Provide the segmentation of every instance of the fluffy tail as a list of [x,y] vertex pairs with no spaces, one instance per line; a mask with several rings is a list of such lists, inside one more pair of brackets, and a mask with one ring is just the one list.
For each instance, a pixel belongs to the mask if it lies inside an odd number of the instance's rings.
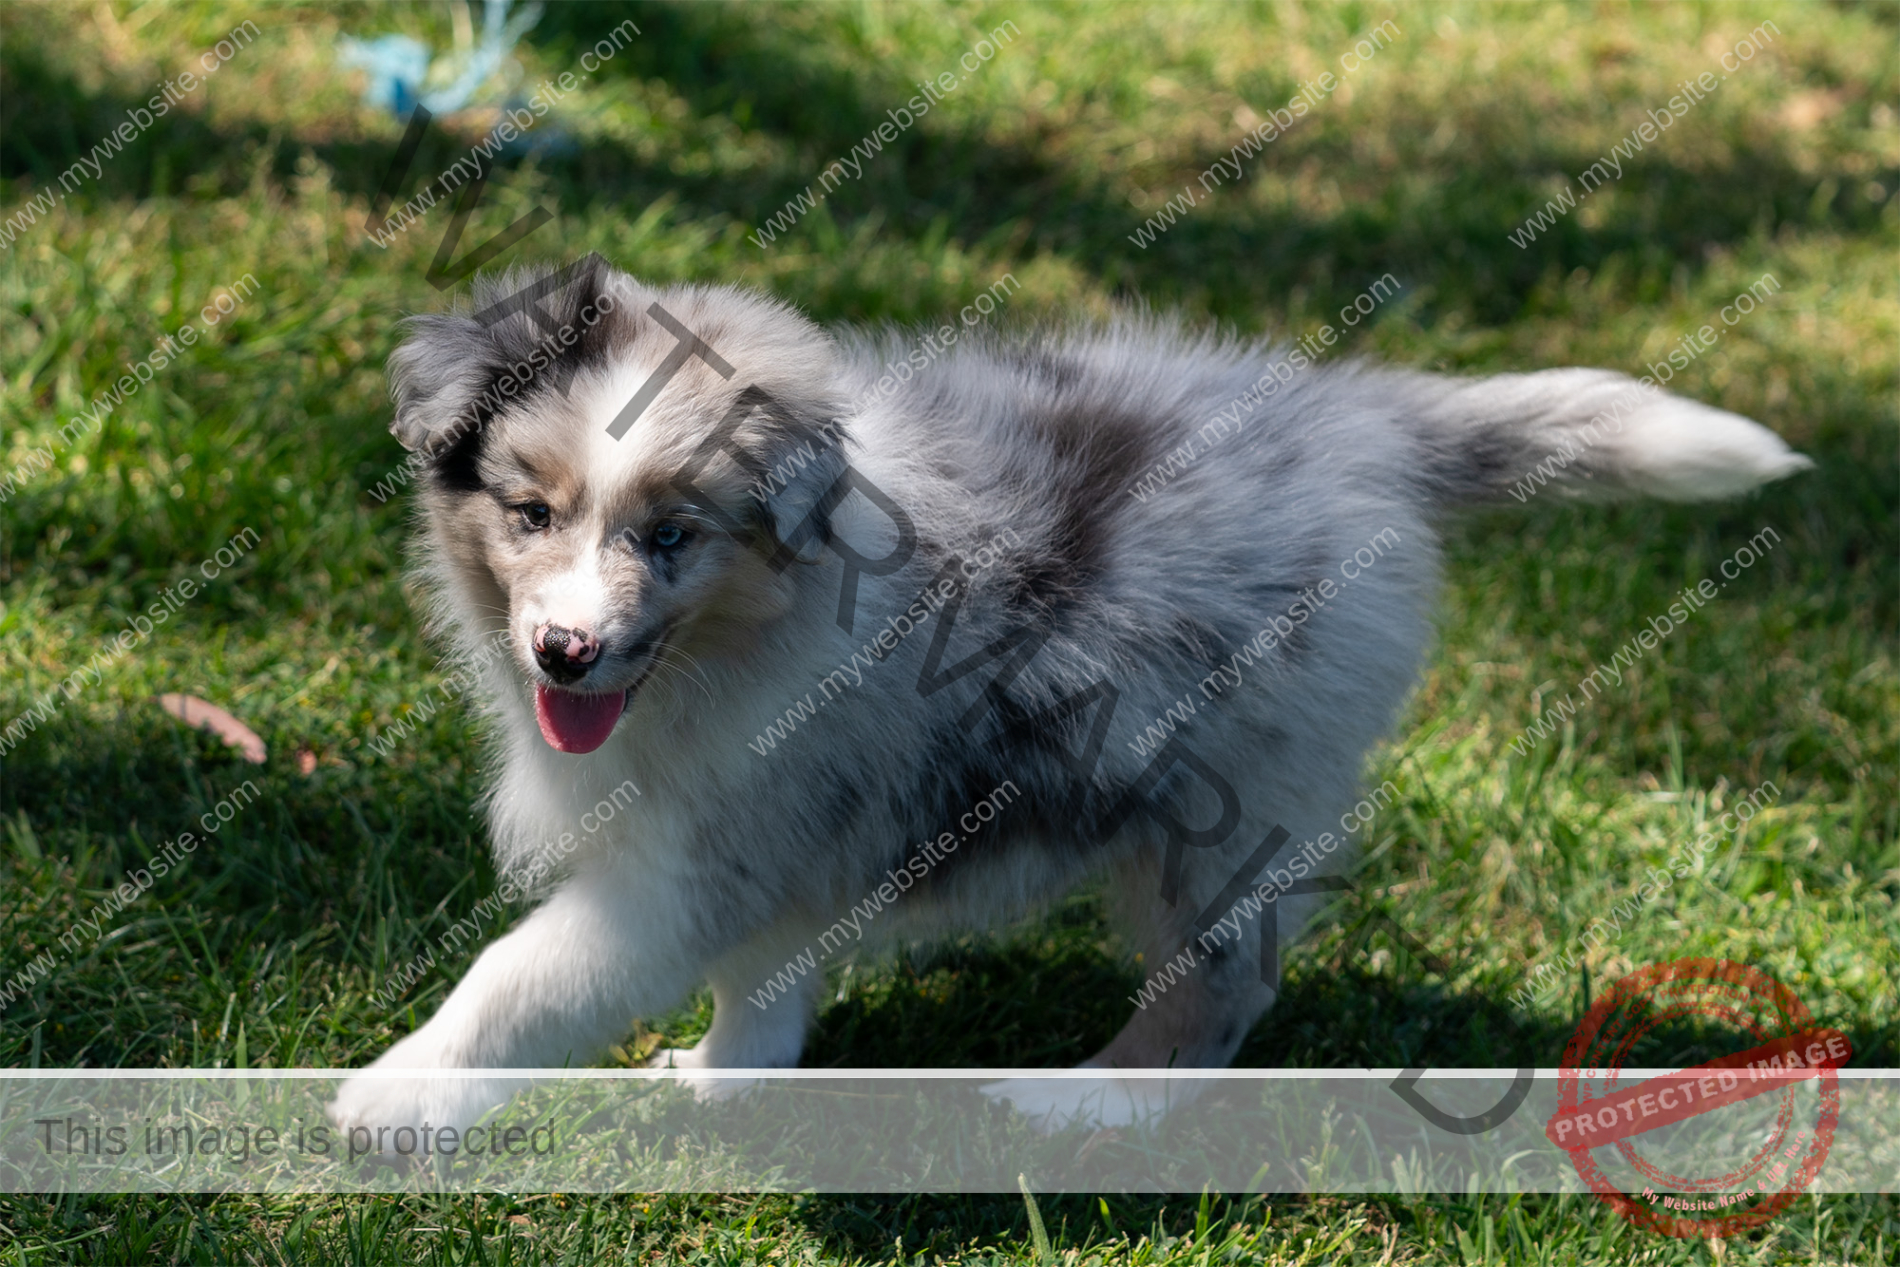
[[1422,420],[1423,469],[1435,498],[1449,507],[1482,502],[1527,501],[1548,486],[1565,495],[1598,498],[1644,495],[1675,501],[1702,501],[1734,495],[1812,467],[1813,463],[1755,421],[1659,390],[1612,371],[1571,368],[1464,381],[1437,379]]

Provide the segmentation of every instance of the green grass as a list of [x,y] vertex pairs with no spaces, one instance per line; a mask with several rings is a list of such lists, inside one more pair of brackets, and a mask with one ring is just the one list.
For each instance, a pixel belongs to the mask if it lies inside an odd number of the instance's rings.
[[[1465,373],[1651,362],[1766,272],[1782,289],[1673,384],[1694,397],[1761,419],[1817,459],[1814,473],[1715,507],[1565,507],[1548,497],[1453,524],[1440,640],[1400,730],[1368,771],[1403,791],[1374,827],[1361,886],[1289,961],[1287,997],[1249,1038],[1242,1064],[1553,1065],[1589,990],[1651,961],[1714,954],[1762,966],[1853,1039],[1858,1063],[1900,1066],[1900,666],[1896,662],[1896,388],[1900,388],[1900,31],[1892,6],[880,5],[829,6],[554,5],[520,50],[532,86],[631,12],[644,35],[558,108],[567,150],[510,166],[492,182],[463,249],[540,203],[558,219],[505,259],[604,255],[653,280],[731,280],[768,288],[825,319],[922,320],[1015,273],[1006,321],[1093,310],[1136,297],[1247,331],[1307,332],[1387,271],[1404,286],[1341,350]],[[0,221],[15,214],[159,82],[248,16],[262,37],[4,253],[0,478],[222,287],[255,277],[253,296],[0,508],[0,721],[10,720],[233,534],[254,528],[261,544],[4,759],[0,806],[0,983],[10,978],[136,863],[247,778],[265,794],[194,858],[0,1015],[0,1064],[360,1065],[429,1014],[477,948],[447,959],[389,1012],[370,993],[494,886],[475,806],[481,774],[469,715],[442,712],[388,760],[367,747],[441,680],[401,580],[407,507],[366,493],[397,461],[381,370],[401,314],[443,304],[424,279],[446,212],[378,250],[361,226],[402,127],[362,109],[330,54],[336,34],[404,30],[447,45],[445,6],[0,6]],[[1020,1197],[545,1197],[504,1198],[0,1197],[0,1262],[1034,1262],[1029,1215]],[[1041,1197],[1055,1256],[1070,1263],[1881,1263],[1900,1253],[1900,1205],[1891,1197],[1804,1199],[1772,1228],[1723,1245],[1637,1237],[1593,1199],[1231,1200]],[[844,971],[808,1054],[824,1065],[1068,1063],[1107,1040],[1136,979],[1085,893],[1035,924]],[[1564,989],[1521,1009],[1511,995],[1698,828],[1766,778],[1783,794],[1697,876],[1671,887]],[[1240,115],[1284,100],[1387,16],[1404,37],[1146,251],[1127,236],[1241,136]],[[1782,542],[1562,734],[1518,758],[1509,741],[1644,622],[1766,526]],[[744,236],[932,75],[1006,19],[1022,36],[769,251]],[[1782,36],[1557,226],[1520,250],[1505,235],[1763,19]],[[234,710],[270,744],[260,771],[150,705],[160,691],[192,692]],[[710,1016],[705,1000],[631,1031],[619,1058],[695,1038]],[[433,130],[413,170],[439,172],[484,124],[452,118]],[[1372,917],[1383,911],[1453,966],[1449,979],[1396,952]]]

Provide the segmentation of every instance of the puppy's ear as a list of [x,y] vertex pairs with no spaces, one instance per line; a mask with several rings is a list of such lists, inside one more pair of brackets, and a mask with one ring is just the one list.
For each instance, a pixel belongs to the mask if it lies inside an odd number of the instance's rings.
[[795,446],[780,451],[774,470],[781,473],[774,490],[763,499],[764,521],[776,544],[791,551],[797,562],[808,564],[817,563],[831,537],[831,513],[846,490],[838,486],[848,467],[844,433],[835,421],[828,421]]
[[390,357],[388,370],[395,411],[391,431],[405,447],[422,457],[444,488],[480,490],[479,463],[487,428],[496,413],[546,388],[566,393],[577,368],[606,364],[611,346],[630,337],[628,278],[614,273],[596,253],[561,269],[535,266],[475,277],[471,287],[473,310],[415,316],[406,321],[407,339]]
[[388,373],[395,411],[390,430],[406,449],[436,459],[479,434],[489,419],[480,416],[484,388],[493,380],[498,352],[490,333],[470,316],[452,313],[420,315],[407,319],[408,337],[389,358]]
[[747,490],[751,511],[766,539],[762,544],[788,550],[799,563],[815,563],[831,537],[831,512],[846,490],[837,486],[847,470],[846,434],[834,411],[821,402],[788,401],[754,388],[741,393],[740,402],[753,405],[735,439],[748,456],[744,464],[752,478]]

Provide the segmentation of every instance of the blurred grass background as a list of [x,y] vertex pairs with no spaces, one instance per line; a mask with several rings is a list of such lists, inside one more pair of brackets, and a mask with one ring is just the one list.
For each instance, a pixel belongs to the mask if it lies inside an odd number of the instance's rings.
[[[1144,300],[1247,332],[1308,333],[1387,271],[1404,286],[1339,351],[1462,373],[1592,364],[1639,372],[1767,272],[1782,288],[1671,387],[1765,422],[1818,461],[1816,472],[1718,507],[1567,508],[1548,498],[1452,524],[1440,643],[1400,731],[1368,771],[1405,795],[1374,827],[1361,886],[1290,960],[1286,997],[1247,1043],[1244,1065],[1553,1065],[1588,991],[1646,962],[1715,954],[1762,966],[1853,1039],[1859,1064],[1900,1066],[1900,672],[1896,672],[1900,206],[1900,22],[1892,5],[885,4],[833,5],[556,4],[519,45],[525,94],[628,16],[642,34],[536,126],[561,144],[504,163],[463,239],[463,252],[538,204],[558,217],[501,261],[600,253],[650,280],[734,281],[771,290],[825,320],[930,320],[1014,273],[1002,325]],[[247,777],[266,790],[218,839],[0,1013],[0,1061],[10,1065],[357,1065],[431,1012],[478,948],[447,957],[390,1012],[369,995],[494,887],[475,805],[481,764],[469,714],[438,712],[389,760],[367,747],[442,680],[402,583],[407,506],[367,493],[397,463],[381,368],[401,316],[446,302],[423,278],[449,218],[442,206],[384,251],[362,229],[403,121],[363,107],[335,40],[400,31],[448,47],[448,4],[13,4],[0,7],[0,222],[18,215],[134,106],[246,19],[259,37],[82,187],[22,228],[0,259],[0,480],[222,289],[257,279],[247,301],[0,506],[0,728],[101,649],[129,617],[246,527],[262,544],[0,761],[0,983],[8,982],[138,863]],[[1,1196],[0,1258],[25,1262],[1033,1262],[1020,1199],[468,1196],[446,1200]],[[1900,1226],[1894,1198],[1804,1200],[1773,1228],[1724,1245],[1639,1239],[1592,1199],[1195,1200],[1044,1198],[1057,1250],[1071,1262],[1894,1262]],[[840,969],[807,1058],[817,1064],[1065,1064],[1117,1029],[1140,971],[1110,944],[1088,893],[1022,929]],[[1521,759],[1507,747],[1527,722],[1764,526],[1783,542],[1564,731]],[[1529,1010],[1511,995],[1680,845],[1764,778],[1783,789],[1776,804]],[[1146,250],[1129,236],[1273,107],[1387,18],[1402,37]],[[1005,20],[1021,35],[768,249],[746,237],[916,90]],[[1521,250],[1506,235],[1762,21],[1780,35],[1570,215]],[[240,715],[271,747],[261,771],[147,702],[162,690],[196,693]],[[493,122],[473,109],[432,127],[399,204]],[[705,999],[632,1030],[617,1059],[696,1038],[711,1014]],[[1395,951],[1373,918],[1383,911],[1455,966],[1449,981]]]

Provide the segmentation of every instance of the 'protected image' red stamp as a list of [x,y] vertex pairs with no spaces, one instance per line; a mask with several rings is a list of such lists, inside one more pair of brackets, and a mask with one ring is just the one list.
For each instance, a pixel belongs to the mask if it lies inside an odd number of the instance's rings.
[[[1725,1237],[1760,1224],[1776,1215],[1817,1177],[1832,1144],[1839,1115],[1838,1069],[1853,1053],[1843,1033],[1814,1026],[1808,1009],[1786,988],[1752,967],[1724,960],[1690,959],[1643,968],[1619,980],[1593,1005],[1566,1047],[1560,1069],[1558,1109],[1546,1126],[1546,1136],[1567,1151],[1585,1183],[1634,1224],[1678,1237]],[[1698,1022],[1737,1031],[1753,1039],[1745,1049],[1704,1063],[1640,1078],[1624,1072],[1637,1043]]]

